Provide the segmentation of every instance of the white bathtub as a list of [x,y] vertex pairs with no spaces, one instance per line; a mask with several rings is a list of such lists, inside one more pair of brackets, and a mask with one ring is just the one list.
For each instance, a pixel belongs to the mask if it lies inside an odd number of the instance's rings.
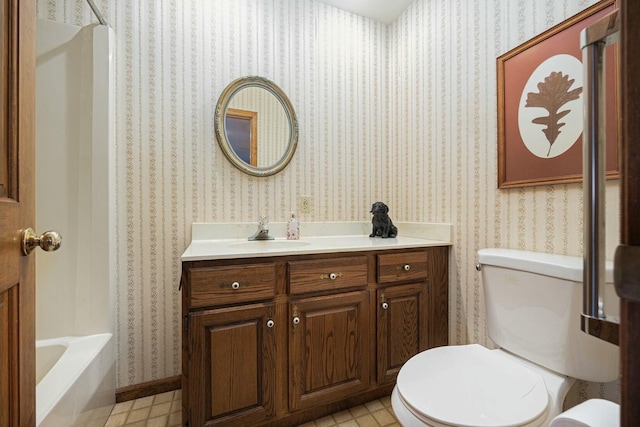
[[112,335],[115,330],[115,195],[114,80],[115,76],[112,55],[115,37],[113,30],[103,25],[92,24],[82,27],[37,19],[36,30],[36,164],[36,229],[55,229],[64,237],[61,249],[53,255],[36,254],[36,315],[37,359],[36,426],[65,427],[84,425],[86,417],[93,418],[104,413],[115,400],[115,341]]
[[79,337],[66,337],[36,341],[36,375],[37,379],[36,394],[36,425],[44,427],[66,427],[73,426],[81,414],[92,409],[105,407],[114,403],[115,397],[114,373],[115,369],[115,342],[111,333]]

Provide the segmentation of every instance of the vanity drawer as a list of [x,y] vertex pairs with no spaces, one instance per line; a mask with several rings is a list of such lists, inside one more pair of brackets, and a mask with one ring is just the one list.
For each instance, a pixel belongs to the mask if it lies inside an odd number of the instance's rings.
[[409,280],[424,279],[427,277],[427,268],[428,258],[426,252],[405,252],[407,253],[389,254],[378,255],[378,263],[377,267],[378,273],[378,283],[386,283]]
[[231,267],[189,268],[190,281],[189,285],[190,307],[196,308],[269,299],[275,297],[276,277],[276,264],[261,264],[259,265],[238,265]]
[[355,257],[342,257],[333,259],[329,259],[302,261],[293,261],[289,262],[289,278],[290,294],[299,294],[303,293],[366,286],[367,284],[367,256],[357,256]]

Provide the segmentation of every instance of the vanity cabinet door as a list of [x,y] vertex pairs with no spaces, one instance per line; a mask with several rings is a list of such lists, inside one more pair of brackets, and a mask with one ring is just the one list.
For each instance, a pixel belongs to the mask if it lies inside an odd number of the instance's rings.
[[358,291],[300,299],[291,301],[289,309],[289,376],[290,410],[299,410],[341,400],[366,389],[369,385],[369,293],[365,291]]
[[391,286],[377,290],[377,380],[379,385],[395,380],[398,372],[404,363],[416,354],[427,349],[428,327],[427,284],[424,282],[411,284]]
[[264,303],[189,313],[190,351],[188,394],[190,405],[190,426],[234,425],[243,426],[258,424],[275,414],[276,342],[275,307],[274,303]]

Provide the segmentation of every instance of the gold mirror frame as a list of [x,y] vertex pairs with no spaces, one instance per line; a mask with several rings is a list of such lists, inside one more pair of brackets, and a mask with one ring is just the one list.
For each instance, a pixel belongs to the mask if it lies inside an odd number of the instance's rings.
[[[247,76],[236,79],[225,88],[220,97],[216,107],[214,125],[216,138],[220,147],[227,158],[233,165],[247,174],[260,177],[273,175],[284,169],[291,160],[297,148],[298,138],[298,123],[294,108],[285,92],[273,82],[260,76]],[[226,114],[233,96],[241,90],[250,87],[263,88],[275,96],[283,108],[288,120],[289,138],[286,150],[280,160],[273,164],[265,167],[254,166],[246,163],[236,154],[227,137],[225,121]]]

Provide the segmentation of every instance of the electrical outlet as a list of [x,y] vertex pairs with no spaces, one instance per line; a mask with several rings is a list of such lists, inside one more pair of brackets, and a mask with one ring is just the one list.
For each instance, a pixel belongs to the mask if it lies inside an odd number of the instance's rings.
[[313,201],[311,196],[305,195],[303,195],[298,197],[298,209],[299,213],[310,213],[312,208],[312,205]]

